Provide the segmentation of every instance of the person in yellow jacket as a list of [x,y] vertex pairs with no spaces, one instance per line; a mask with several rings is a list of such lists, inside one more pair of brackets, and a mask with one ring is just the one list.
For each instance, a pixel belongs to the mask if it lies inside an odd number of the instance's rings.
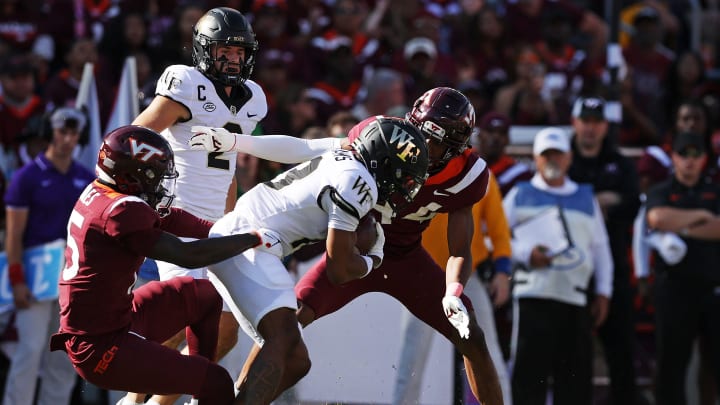
[[[486,290],[479,277],[470,277],[464,291],[472,300],[479,323],[485,334],[485,338],[500,381],[505,405],[512,405],[509,375],[498,340],[493,313],[494,308],[502,305],[507,302],[510,293],[511,259],[510,230],[502,206],[502,196],[496,179],[491,173],[486,196],[473,206],[474,232],[472,244],[473,268],[492,262],[495,272]],[[393,405],[419,403],[424,370],[433,336],[432,329],[405,310],[402,326],[404,343],[398,366],[398,371],[393,396]],[[449,257],[448,244],[446,237],[448,220],[446,214],[438,214],[432,219],[428,228],[424,231],[422,244],[437,263],[446,263]]]

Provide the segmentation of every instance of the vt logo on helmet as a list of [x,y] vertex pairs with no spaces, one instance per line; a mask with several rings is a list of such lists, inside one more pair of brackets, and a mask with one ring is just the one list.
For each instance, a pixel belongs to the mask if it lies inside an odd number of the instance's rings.
[[177,176],[174,164],[174,154],[169,144],[163,137],[153,130],[138,125],[128,125],[117,128],[105,136],[99,153],[96,171],[100,182],[123,194],[138,196],[154,208],[163,216],[169,214],[171,205],[174,198],[175,181]]
[[386,203],[395,211],[413,200],[427,178],[428,160],[428,153],[425,138],[416,127],[404,120],[398,118],[384,117],[378,117],[375,121],[367,125],[355,141],[353,147],[360,156],[368,169],[375,179],[378,189],[378,204],[382,205]]
[[[226,7],[218,7],[210,10],[197,22],[193,29],[193,44],[192,55],[193,63],[197,69],[211,79],[227,86],[235,86],[239,85],[249,78],[254,68],[258,44],[251,26],[245,17],[239,11]],[[242,47],[245,51],[244,59],[237,63],[228,61],[226,57],[217,57],[217,45]],[[216,62],[220,62],[219,68]]]

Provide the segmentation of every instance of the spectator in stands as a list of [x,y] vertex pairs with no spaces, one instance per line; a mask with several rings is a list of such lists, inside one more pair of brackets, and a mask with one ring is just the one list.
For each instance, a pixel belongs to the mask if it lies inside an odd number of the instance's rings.
[[37,396],[38,404],[68,404],[75,381],[75,372],[67,357],[62,353],[48,351],[48,338],[59,329],[59,307],[56,299],[37,301],[34,297],[33,285],[26,283],[26,265],[23,261],[23,252],[29,248],[43,245],[66,237],[67,223],[74,205],[84,188],[94,179],[95,175],[73,160],[73,152],[87,123],[85,116],[81,111],[70,108],[58,108],[49,118],[52,139],[46,151],[14,174],[5,195],[7,228],[5,247],[8,263],[9,282],[12,288],[18,334],[18,346],[11,360],[2,403],[18,405],[32,405],[36,394],[36,383],[42,368],[42,381]]
[[511,83],[499,89],[494,100],[494,106],[495,110],[508,116],[515,125],[549,125],[555,123],[557,115],[552,101],[547,94],[543,93],[545,82],[546,67],[541,60],[536,50],[531,46],[523,46],[516,53],[514,77]]
[[[477,80],[485,87],[489,100],[493,99],[497,90],[508,82],[512,73],[513,52],[511,47],[507,45],[507,39],[509,35],[506,29],[504,20],[495,8],[485,5],[476,14],[466,15],[459,21],[467,21],[463,24],[451,26],[452,46],[453,55],[458,59],[458,80],[462,81],[471,80]],[[463,73],[466,69],[469,73]]]
[[[281,58],[286,76],[295,81],[309,80],[313,76],[304,70],[308,67],[303,65],[302,48],[297,40],[298,28],[295,20],[289,15],[288,4],[286,0],[277,0],[271,1],[261,0],[252,2],[252,24],[258,41],[262,46],[263,51],[259,54],[259,59],[263,58],[265,54],[270,54],[270,58],[276,60]],[[261,67],[262,63],[258,63],[255,73],[261,73]],[[262,87],[267,91],[267,86]]]
[[153,52],[155,58],[153,65],[163,69],[167,66],[177,64],[192,65],[193,33],[193,27],[200,17],[205,13],[205,9],[199,4],[188,2],[176,8],[172,22],[170,26],[162,36],[162,41],[155,48]]
[[[488,190],[485,197],[473,205],[472,212],[474,224],[474,232],[472,240],[472,255],[475,274],[471,276],[465,286],[465,294],[471,298],[474,306],[477,320],[484,333],[487,345],[498,376],[502,391],[504,404],[512,405],[512,399],[509,374],[498,339],[493,314],[494,307],[500,307],[508,301],[510,290],[511,262],[510,232],[502,205],[502,196],[494,176],[490,175],[488,183]],[[403,311],[402,328],[404,332],[401,356],[398,362],[398,373],[395,383],[392,403],[398,405],[419,403],[422,381],[433,336],[432,329],[407,311]],[[448,226],[448,215],[443,213],[435,216],[428,227],[423,233],[422,244],[437,264],[446,263],[450,256],[445,231]],[[482,274],[486,268],[492,268],[493,276],[487,288],[483,283]],[[489,250],[486,238],[490,240],[492,251]]]
[[356,63],[352,47],[354,42],[347,36],[337,36],[330,39],[318,37],[313,40],[313,61],[316,65],[316,71],[321,75],[319,80],[313,83],[312,87],[308,92],[308,96],[317,101],[318,113],[318,121],[325,122],[334,113],[341,110],[349,109],[356,103],[361,85],[360,65]]
[[612,296],[607,320],[598,330],[611,380],[610,401],[613,405],[634,405],[637,397],[634,364],[634,343],[633,293],[630,282],[630,264],[628,254],[631,245],[630,231],[640,204],[638,179],[635,163],[620,153],[608,137],[608,123],[605,113],[605,101],[597,97],[580,97],[572,107],[572,119],[573,133],[572,142],[573,160],[567,175],[574,181],[593,185],[595,197],[601,209],[609,238],[614,270]]
[[65,56],[65,65],[63,69],[55,73],[46,83],[43,96],[50,109],[62,107],[74,107],[78,90],[78,84],[82,79],[85,63],[91,63],[95,67],[97,91],[101,118],[101,127],[104,127],[112,107],[114,93],[111,86],[101,80],[104,75],[101,71],[105,68],[100,66],[96,43],[90,38],[81,38],[74,41],[70,49]]
[[403,58],[401,62],[396,63],[398,69],[406,74],[406,84],[407,98],[412,100],[417,98],[424,93],[427,89],[451,84],[455,79],[454,62],[449,54],[441,55],[439,54],[437,46],[435,42],[429,38],[425,37],[415,37],[405,43],[402,54]]
[[541,18],[542,28],[542,36],[534,44],[540,57],[547,69],[543,91],[549,94],[557,114],[557,122],[565,124],[570,122],[570,111],[574,101],[586,86],[592,88],[599,77],[600,69],[592,64],[588,57],[587,52],[576,48],[572,42],[572,22],[570,16],[565,10],[552,8],[542,12]]
[[360,122],[353,114],[348,111],[340,111],[329,118],[326,127],[328,136],[340,138],[347,137],[351,128]]
[[45,111],[45,104],[41,98],[34,93],[35,85],[35,71],[28,54],[15,54],[7,57],[0,66],[0,82],[3,92],[0,102],[0,155],[0,170],[9,178],[12,172],[20,167],[19,144],[19,138],[28,121],[34,116],[38,117]]
[[673,177],[650,188],[647,200],[647,222],[653,230],[674,233],[675,244],[684,245],[686,249],[685,254],[674,257],[661,254],[656,256],[655,294],[657,351],[657,374],[655,384],[657,405],[688,403],[685,392],[686,372],[693,343],[696,337],[703,336],[711,354],[708,359],[717,385],[720,374],[720,360],[716,346],[720,340],[720,331],[717,327],[720,322],[720,302],[716,292],[720,283],[717,269],[720,264],[718,257],[720,230],[720,189],[715,182],[708,181],[703,172],[708,158],[705,139],[698,133],[685,132],[675,136],[671,156],[674,172]]
[[361,92],[363,96],[363,100],[355,105],[351,110],[353,114],[359,121],[371,116],[378,115],[392,115],[387,112],[393,108],[406,106],[406,96],[403,77],[400,73],[392,69],[386,68],[377,68],[365,82]]
[[668,74],[664,86],[666,88],[665,107],[664,105],[666,117],[672,117],[675,113],[680,103],[684,100],[697,97],[701,91],[706,80],[705,63],[701,55],[696,51],[690,50],[686,50],[679,55],[669,67]]
[[509,133],[511,122],[509,118],[502,113],[494,112],[489,112],[482,116],[479,122],[478,144],[477,151],[480,155],[488,164],[492,173],[497,180],[503,197],[517,182],[530,180],[533,176],[533,171],[527,164],[517,161],[512,157],[506,153],[506,148],[510,142]]
[[581,8],[567,0],[550,1],[546,0],[529,0],[527,1],[508,2],[506,18],[508,32],[512,33],[511,40],[513,45],[532,44],[542,37],[543,26],[542,21],[543,13],[556,10],[566,13],[569,18],[574,34],[584,34],[588,39],[587,49],[592,60],[603,55],[608,36],[608,28],[601,18],[592,12]]
[[139,13],[129,13],[127,14],[122,14],[111,21],[107,27],[106,33],[98,45],[98,52],[105,68],[105,79],[108,83],[117,84],[119,80],[126,58],[136,52],[149,52],[147,23],[143,15]]
[[663,84],[666,80],[670,66],[675,56],[672,52],[662,46],[660,42],[662,29],[659,15],[655,9],[649,6],[644,8],[636,14],[633,23],[635,33],[632,38],[629,47],[623,50],[623,55],[629,69],[629,87],[624,95],[631,97],[632,105],[642,116],[647,118],[652,124],[652,128],[648,128],[631,114],[623,114],[624,121],[623,126],[625,130],[620,137],[620,144],[630,146],[645,146],[656,144],[660,141],[659,135],[664,133],[667,124],[664,107],[665,88]]
[[[593,354],[592,331],[605,322],[612,290],[612,257],[601,210],[589,184],[577,184],[566,175],[573,159],[570,142],[564,130],[553,126],[542,130],[534,138],[533,151],[537,172],[530,182],[518,183],[504,198],[503,206],[511,228],[525,221],[529,221],[548,209],[559,208],[561,218],[553,217],[550,224],[543,225],[549,232],[543,233],[543,242],[535,242],[536,235],[530,232],[514,232],[512,242],[513,257],[520,266],[514,273],[513,297],[516,305],[514,329],[515,342],[512,392],[514,405],[541,404],[545,402],[548,389],[552,390],[555,404],[592,405],[592,376]],[[595,293],[592,303],[588,305],[588,291],[593,273],[595,277]],[[567,236],[549,231],[548,226],[562,230],[564,217]],[[563,237],[573,242],[564,249],[560,247]],[[551,389],[548,383],[551,376],[553,384]],[[550,250],[549,246],[556,246],[557,250]]]

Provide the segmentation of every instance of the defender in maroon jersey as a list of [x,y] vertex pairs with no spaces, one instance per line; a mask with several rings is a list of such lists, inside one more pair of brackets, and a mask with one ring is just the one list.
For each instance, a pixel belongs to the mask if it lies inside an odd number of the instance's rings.
[[[59,332],[51,338],[51,350],[65,350],[80,377],[102,388],[126,391],[164,393],[188,393],[198,398],[200,404],[232,404],[234,397],[233,381],[225,369],[213,362],[222,300],[209,281],[180,277],[164,282],[151,282],[133,291],[139,268],[145,257],[176,263],[189,268],[204,266],[224,260],[258,244],[260,240],[257,234],[246,234],[184,242],[177,237],[207,238],[211,223],[197,218],[182,210],[170,207],[176,174],[172,149],[165,139],[152,130],[138,126],[123,126],[107,134],[98,156],[97,179],[87,187],[76,203],[68,224],[68,245],[65,253],[66,263],[60,282],[61,323]],[[185,356],[160,344],[185,327],[190,354]]]
[[[484,196],[488,182],[488,168],[483,160],[468,150],[468,142],[475,119],[474,109],[466,97],[454,89],[441,87],[432,89],[419,98],[406,118],[421,130],[428,140],[430,159],[429,177],[413,201],[397,209],[396,213],[387,205],[375,207],[384,229],[385,239],[383,263],[365,277],[338,286],[331,283],[326,274],[326,259],[321,259],[294,287],[299,303],[298,318],[303,326],[339,309],[360,295],[370,292],[382,292],[397,298],[416,316],[433,327],[451,341],[464,357],[468,381],[475,396],[486,405],[502,404],[502,395],[497,375],[486,345],[483,332],[477,324],[470,300],[462,292],[463,286],[472,273],[470,246],[473,234],[472,206]],[[450,254],[445,273],[421,245],[421,234],[437,212],[449,213],[448,238]],[[285,371],[277,395],[301,379],[307,370],[291,363]],[[374,117],[363,121],[351,129],[348,140],[354,141]]]

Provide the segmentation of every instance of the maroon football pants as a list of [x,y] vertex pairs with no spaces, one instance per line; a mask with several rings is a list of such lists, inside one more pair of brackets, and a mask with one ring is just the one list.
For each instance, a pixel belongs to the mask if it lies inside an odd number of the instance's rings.
[[[64,348],[78,374],[88,381],[102,388],[114,390],[158,394],[171,394],[180,393],[191,394],[199,400],[200,404],[232,404],[234,397],[233,381],[225,369],[213,362],[218,336],[218,326],[223,301],[208,280],[196,280],[191,277],[177,277],[164,282],[151,282],[134,291],[132,324],[128,328],[118,332],[98,336],[64,335]],[[165,341],[185,327],[190,355],[183,355],[179,351],[160,345]]]

